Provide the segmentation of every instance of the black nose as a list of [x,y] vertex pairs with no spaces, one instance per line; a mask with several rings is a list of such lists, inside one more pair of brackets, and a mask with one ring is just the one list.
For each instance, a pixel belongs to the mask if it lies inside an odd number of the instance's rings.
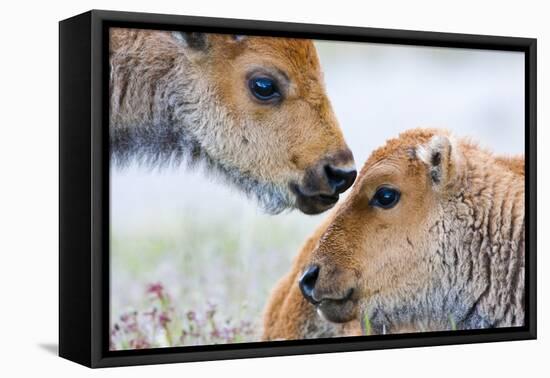
[[316,304],[316,302],[313,297],[313,292],[319,273],[319,265],[310,265],[304,272],[299,280],[299,286],[304,297],[311,303]]
[[325,165],[325,173],[328,180],[329,186],[333,189],[334,194],[338,194],[342,193],[348,189],[353,183],[357,175],[357,173],[355,169],[346,170],[344,169],[334,167],[330,165]]

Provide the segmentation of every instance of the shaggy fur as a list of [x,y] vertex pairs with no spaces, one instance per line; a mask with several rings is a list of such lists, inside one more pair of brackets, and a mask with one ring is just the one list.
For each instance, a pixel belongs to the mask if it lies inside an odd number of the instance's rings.
[[[525,253],[524,161],[522,157],[508,158],[496,156],[465,139],[455,140],[445,131],[416,129],[404,133],[373,153],[365,165],[349,197],[337,207],[301,250],[289,272],[276,287],[265,310],[264,340],[358,335],[367,332],[373,334],[520,326],[524,325],[525,307],[524,273]],[[320,271],[315,287],[317,294],[327,300],[316,308],[303,298],[297,284],[301,272],[310,264],[319,264]],[[389,185],[401,191],[400,202],[390,210],[371,206],[370,201],[379,185]],[[346,300],[336,301],[346,293],[353,289],[353,295]],[[341,323],[330,323],[326,319]]]
[[[318,57],[311,41],[279,38],[247,37],[224,35],[112,28],[110,38],[110,111],[111,157],[113,163],[124,166],[133,160],[149,166],[159,166],[186,162],[191,165],[199,163],[206,166],[207,171],[215,173],[257,199],[268,212],[276,213],[296,205],[295,197],[289,188],[290,183],[300,183],[310,168],[328,157],[348,150],[325,93]],[[247,80],[254,75],[267,75],[277,79],[284,98],[281,103],[272,104],[261,103],[251,95]],[[342,166],[352,166],[354,161],[350,158],[342,162]]]

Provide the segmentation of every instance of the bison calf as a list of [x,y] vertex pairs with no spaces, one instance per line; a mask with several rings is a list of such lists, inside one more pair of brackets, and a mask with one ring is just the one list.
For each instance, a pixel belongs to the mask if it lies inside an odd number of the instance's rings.
[[321,213],[336,204],[340,194],[350,187],[356,176],[352,155],[345,142],[325,91],[318,56],[311,40],[160,31],[112,28],[110,34],[110,125],[112,161],[120,165],[132,159],[155,165],[182,161],[203,163],[208,168],[256,199],[269,213],[277,213],[289,208],[297,208],[308,214]]
[[456,140],[444,131],[416,129],[402,134],[374,152],[364,166],[348,198],[331,213],[326,221],[307,242],[297,257],[289,274],[283,278],[273,293],[265,312],[264,338],[268,340],[353,335],[519,326],[524,325],[525,303],[524,276],[525,246],[524,157],[512,158],[498,157],[465,139]]

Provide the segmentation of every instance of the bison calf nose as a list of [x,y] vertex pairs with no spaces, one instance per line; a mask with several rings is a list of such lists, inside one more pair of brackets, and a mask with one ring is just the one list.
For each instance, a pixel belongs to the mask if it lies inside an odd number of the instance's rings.
[[353,183],[356,177],[357,173],[355,169],[343,169],[335,167],[331,165],[326,165],[324,169],[328,182],[328,183],[334,194],[339,194],[345,192]]
[[316,304],[316,302],[313,297],[313,292],[319,273],[319,265],[310,265],[304,272],[299,280],[299,286],[302,293],[305,298],[311,303]]
[[296,207],[306,214],[318,214],[334,206],[339,199],[339,195],[348,189],[353,183],[357,175],[354,165],[353,155],[349,149],[345,149],[334,154],[329,155],[311,166],[307,171],[301,182],[290,182],[290,190],[296,195]]

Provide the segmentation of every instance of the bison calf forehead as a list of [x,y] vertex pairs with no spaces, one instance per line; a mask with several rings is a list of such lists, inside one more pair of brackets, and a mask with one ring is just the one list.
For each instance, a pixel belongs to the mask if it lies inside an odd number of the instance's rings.
[[366,171],[375,163],[385,159],[401,159],[405,161],[418,162],[417,149],[418,147],[427,143],[434,135],[439,134],[447,135],[448,133],[445,131],[433,129],[412,129],[402,133],[396,138],[389,139],[383,146],[373,151],[364,166],[362,172]]
[[282,38],[262,37],[251,37],[246,39],[246,48],[258,54],[268,57],[273,57],[279,59],[284,58],[290,68],[303,72],[316,72],[320,70],[319,62],[316,50],[311,40]]

